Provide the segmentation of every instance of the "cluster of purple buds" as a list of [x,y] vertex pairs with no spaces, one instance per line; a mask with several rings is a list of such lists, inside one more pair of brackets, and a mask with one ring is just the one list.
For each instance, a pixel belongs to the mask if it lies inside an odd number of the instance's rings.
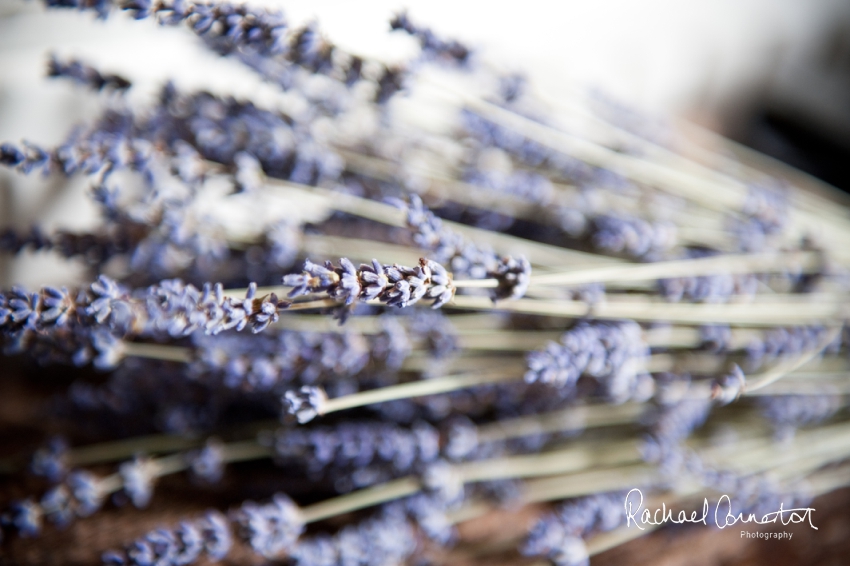
[[274,293],[260,297],[256,296],[257,287],[255,283],[250,284],[244,299],[225,297],[220,283],[213,286],[207,283],[201,291],[178,280],[169,280],[148,288],[145,299],[148,333],[153,334],[163,333],[174,337],[187,336],[198,330],[202,330],[208,334],[217,334],[230,328],[240,332],[249,326],[254,333],[260,332],[279,319],[279,310],[288,308],[291,302],[279,300]]
[[281,399],[282,409],[282,416],[286,417],[290,415],[294,416],[299,423],[304,424],[325,413],[325,409],[327,401],[327,396],[323,389],[313,386],[304,386],[297,390],[292,390],[285,392]]
[[471,53],[470,49],[456,40],[445,40],[435,35],[431,29],[414,24],[409,18],[406,12],[400,12],[390,22],[391,29],[403,31],[416,38],[419,42],[424,56],[432,59],[449,61],[462,66],[468,63]]
[[570,330],[563,334],[559,342],[549,342],[545,348],[528,353],[526,360],[528,369],[525,374],[525,382],[530,383],[538,382],[549,384],[561,389],[567,394],[572,393],[580,376],[585,375],[593,377],[604,386],[605,394],[613,400],[622,402],[631,397],[642,395],[644,369],[649,353],[649,348],[644,342],[640,326],[632,321],[611,322],[583,321]]
[[712,353],[720,353],[729,351],[732,343],[732,329],[727,325],[704,325],[699,328],[700,340],[700,347]]
[[649,427],[649,433],[640,448],[643,459],[660,465],[662,472],[677,473],[681,468],[687,455],[683,452],[682,445],[683,441],[690,436],[692,432],[704,424],[708,418],[712,407],[711,400],[699,398],[681,398],[675,401],[671,401],[654,408],[646,417]]
[[[277,431],[274,442],[275,453],[283,462],[294,461],[302,462],[313,472],[331,468],[357,472],[371,465],[389,465],[395,473],[410,473],[419,465],[433,461],[440,453],[440,440],[438,431],[423,421],[409,427],[381,422],[350,422],[337,425],[312,428],[282,428]],[[360,484],[355,477],[355,485]]]
[[191,467],[192,476],[201,483],[209,484],[216,483],[221,479],[224,473],[225,459],[224,449],[222,443],[214,439],[209,439],[206,443],[203,448],[190,452],[187,456],[187,460]]
[[444,267],[433,261],[422,258],[418,266],[410,267],[382,264],[373,259],[371,265],[361,264],[358,269],[349,259],[342,258],[338,267],[328,260],[323,266],[306,260],[303,273],[288,275],[283,278],[283,284],[293,287],[288,296],[293,297],[314,293],[323,293],[347,306],[358,300],[362,301],[377,300],[388,305],[403,308],[414,304],[422,299],[433,299],[432,308],[439,308],[452,299],[455,292],[451,276]]
[[38,226],[34,226],[25,231],[20,231],[10,228],[0,231],[0,253],[5,252],[17,254],[24,250],[39,251],[54,250],[65,258],[80,257],[90,264],[101,264],[111,257],[126,252],[130,247],[131,243],[126,232],[120,230],[113,233],[101,232],[85,232],[77,233],[61,230],[48,234],[44,233]]
[[614,254],[622,254],[634,257],[655,257],[668,250],[675,245],[676,233],[675,226],[666,222],[650,222],[640,218],[621,214],[617,215],[610,214],[594,217],[592,223],[591,236],[592,242],[596,248]]
[[755,370],[784,357],[797,356],[821,347],[828,329],[823,326],[801,326],[782,328],[774,328],[766,330],[761,338],[756,338],[750,341],[746,348],[746,365],[749,370]]
[[620,190],[625,183],[624,179],[618,174],[608,170],[591,166],[571,156],[553,150],[487,118],[470,109],[466,108],[461,111],[461,118],[466,132],[482,146],[502,149],[520,162],[535,168],[543,166],[553,170],[562,177],[580,186],[592,187],[592,190],[600,188]]
[[471,168],[463,174],[463,180],[468,183],[502,193],[522,198],[535,203],[546,204],[551,201],[554,189],[551,182],[543,175],[525,170],[521,170],[505,173],[493,170],[485,170],[478,168]]
[[9,511],[0,516],[1,522],[26,537],[39,535],[45,519],[59,527],[66,526],[78,517],[87,517],[99,509],[103,502],[105,495],[99,479],[88,471],[76,470],[67,474],[62,482],[53,486],[37,501],[32,498],[14,503]]
[[494,301],[506,299],[518,299],[523,297],[527,291],[531,276],[532,269],[528,260],[523,257],[515,258],[509,256],[501,258],[496,268],[493,272],[488,273],[489,277],[496,279],[498,281],[498,285],[492,297]]
[[48,64],[48,77],[66,77],[82,85],[97,91],[107,90],[122,91],[129,89],[132,85],[130,81],[119,75],[100,72],[96,69],[76,59],[71,59],[64,62],[52,55]]
[[[206,380],[210,374],[221,374],[226,387],[262,391],[274,390],[279,384],[290,384],[295,381],[307,384],[330,381],[358,374],[366,367],[372,357],[371,343],[362,335],[355,333],[323,333],[290,331],[286,330],[266,336],[251,338],[229,334],[213,337],[197,334],[192,335],[195,351],[195,359],[190,370],[192,374]],[[387,354],[375,352],[376,356]]]
[[[697,276],[687,276],[662,279],[658,279],[658,291],[667,301],[674,302],[684,301],[710,303],[726,303],[734,296],[745,297],[751,297],[756,294],[758,287],[758,278],[753,274],[748,273],[738,274],[720,274]],[[715,252],[698,249],[687,249],[684,255],[684,259],[696,259],[714,256]]]
[[403,564],[418,549],[416,533],[407,517],[403,508],[399,505],[385,505],[377,516],[369,518],[356,524],[346,526],[333,536],[321,535],[300,541],[291,552],[291,556],[298,566],[314,566],[320,564],[336,564],[350,566],[383,566],[391,564]]
[[109,110],[90,129],[77,129],[60,145],[52,149],[46,149],[25,141],[20,147],[10,143],[0,144],[0,163],[26,174],[39,169],[44,175],[55,173],[70,175],[80,172],[89,175],[98,175],[101,180],[114,171],[125,169],[141,172],[148,182],[154,177],[149,165],[152,153],[152,144],[143,139],[139,138],[131,115],[125,111]]
[[233,514],[234,519],[240,527],[240,534],[257,554],[270,559],[277,558],[292,550],[304,530],[304,522],[299,508],[288,496],[279,493],[275,495],[270,503],[264,504],[258,504],[250,501],[243,504],[240,509]]
[[130,499],[134,506],[141,508],[147,507],[153,495],[156,467],[154,463],[151,459],[144,457],[137,457],[130,461],[122,463],[119,467],[119,474],[122,480],[124,492]]
[[[251,8],[243,4],[184,0],[43,0],[48,8],[72,8],[96,11],[101,18],[107,17],[113,5],[128,12],[137,20],[154,17],[163,25],[177,26],[184,23],[214,51],[223,56],[231,55],[269,80],[286,89],[292,85],[294,68],[301,68],[312,73],[320,73],[336,79],[347,85],[352,85],[364,78],[364,59],[345,53],[320,36],[313,23],[293,31],[280,11]],[[375,99],[379,103],[385,102],[402,88],[403,69],[373,63],[381,68],[374,80],[377,86]]]
[[328,184],[337,180],[342,170],[342,158],[325,145],[318,143],[310,134],[307,128],[296,127],[291,117],[260,107],[249,101],[242,101],[229,97],[218,97],[205,92],[180,94],[172,85],[166,85],[161,95],[161,102],[154,115],[137,125],[145,138],[164,143],[176,154],[182,149],[190,164],[194,162],[194,153],[188,153],[185,149],[189,144],[200,157],[235,168],[240,178],[244,177],[248,167],[253,167],[253,180],[248,179],[248,186],[256,186],[262,177],[257,166],[268,176],[304,184]]
[[44,477],[54,483],[62,480],[68,472],[68,444],[62,437],[54,437],[49,440],[45,446],[37,450],[33,455],[30,465],[30,470],[34,475]]
[[623,503],[624,497],[622,493],[594,495],[573,500],[561,506],[556,512],[541,519],[531,530],[521,550],[524,555],[545,556],[551,560],[558,566],[587,566],[589,562],[589,555],[582,538],[594,532],[604,532],[612,530],[622,525],[627,517]]
[[738,245],[742,251],[749,252],[763,251],[770,246],[772,237],[780,233],[787,223],[790,205],[787,192],[787,187],[781,186],[750,185],[742,212],[743,218],[733,217],[728,220],[730,231],[737,236]]
[[425,206],[418,195],[411,195],[408,202],[398,201],[394,204],[405,211],[407,227],[412,231],[414,243],[421,248],[433,252],[437,261],[449,265],[454,274],[467,276],[473,279],[485,279],[488,273],[494,270],[499,257],[491,250],[478,247],[463,236],[444,227],[440,218],[435,215]]
[[531,273],[530,263],[524,258],[501,257],[490,250],[478,247],[463,236],[443,227],[441,219],[433,214],[423,203],[419,195],[411,195],[409,202],[397,201],[396,204],[405,210],[407,226],[413,231],[413,239],[417,245],[434,253],[438,261],[449,265],[455,274],[462,274],[473,279],[495,278],[499,281],[499,285],[493,295],[494,300],[509,298],[520,298],[525,294]]
[[763,414],[771,423],[774,427],[778,436],[782,438],[791,438],[798,427],[817,425],[829,419],[841,409],[843,404],[841,397],[825,391],[823,394],[801,395],[781,395],[760,397],[758,401]]
[[103,564],[109,566],[186,566],[195,563],[205,555],[212,561],[222,560],[228,553],[232,545],[232,536],[227,518],[219,512],[210,511],[203,518],[190,521],[182,521],[175,529],[161,528],[153,530],[129,545],[124,552],[108,551],[102,557]]

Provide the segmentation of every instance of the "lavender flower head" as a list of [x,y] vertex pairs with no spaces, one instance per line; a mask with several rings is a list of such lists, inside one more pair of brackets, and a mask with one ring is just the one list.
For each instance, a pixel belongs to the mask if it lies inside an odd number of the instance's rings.
[[294,288],[289,292],[290,297],[314,293],[324,293],[348,306],[357,301],[378,300],[388,305],[403,308],[414,304],[422,299],[433,299],[432,308],[439,308],[452,299],[455,291],[450,274],[439,263],[423,258],[416,267],[382,264],[373,259],[371,265],[363,264],[358,268],[348,259],[341,258],[338,267],[328,261],[322,266],[306,260],[302,274],[287,275],[283,279],[283,284]]
[[632,321],[614,322],[581,322],[562,335],[559,343],[551,342],[543,349],[530,352],[526,358],[528,367],[524,380],[529,383],[539,382],[553,385],[568,392],[574,388],[580,376],[584,374],[594,377],[603,385],[607,395],[614,400],[622,402],[637,392],[638,387],[648,355],[648,348],[643,341],[641,327]]

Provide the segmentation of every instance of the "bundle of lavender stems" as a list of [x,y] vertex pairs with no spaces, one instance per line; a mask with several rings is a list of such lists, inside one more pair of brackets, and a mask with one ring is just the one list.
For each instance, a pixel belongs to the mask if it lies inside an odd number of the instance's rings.
[[[648,118],[597,95],[549,98],[520,74],[483,60],[473,49],[419,25],[406,12],[395,15],[387,32],[412,36],[422,49],[405,64],[392,64],[343,51],[314,24],[292,28],[282,13],[225,2],[183,0],[44,0],[45,8],[81,11],[80,17],[140,19],[136,26],[179,26],[222,57],[244,64],[292,102],[290,110],[164,84],[157,100],[145,108],[127,104],[132,81],[79,60],[50,57],[47,74],[97,98],[103,113],[53,148],[28,139],[0,144],[0,164],[20,176],[86,181],[101,217],[97,228],[86,232],[9,226],[0,235],[0,254],[40,254],[86,267],[88,283],[0,290],[0,332],[4,363],[63,371],[62,394],[46,403],[45,419],[62,422],[64,431],[1,463],[6,480],[20,486],[1,511],[4,545],[158,502],[157,486],[184,479],[189,512],[146,524],[121,543],[94,549],[104,564],[150,566],[278,562],[303,566],[490,563],[584,565],[594,555],[651,531],[628,526],[624,498],[632,488],[669,507],[696,509],[726,493],[743,516],[808,506],[813,498],[850,484],[847,341],[850,207],[830,189],[693,126]],[[509,529],[471,539],[463,528],[491,515]]]

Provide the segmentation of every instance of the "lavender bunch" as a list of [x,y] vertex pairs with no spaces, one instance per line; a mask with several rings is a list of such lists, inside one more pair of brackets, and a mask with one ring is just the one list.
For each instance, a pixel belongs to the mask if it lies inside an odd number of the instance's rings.
[[[0,518],[3,533],[33,537],[84,519],[97,529],[100,507],[127,504],[159,513],[173,474],[189,472],[181,494],[221,508],[131,536],[101,559],[112,565],[182,565],[256,555],[256,560],[370,566],[428,561],[492,563],[486,541],[467,553],[468,529],[454,527],[483,513],[536,517],[520,552],[565,565],[584,565],[599,548],[595,536],[623,526],[623,492],[638,485],[654,495],[683,483],[736,493],[746,511],[766,512],[784,501],[787,488],[764,481],[765,473],[813,479],[830,490],[846,482],[847,443],[841,334],[848,288],[841,274],[848,260],[830,244],[850,235],[843,209],[720,153],[628,134],[630,126],[594,113],[580,132],[520,77],[477,64],[477,52],[397,14],[389,26],[420,41],[421,56],[398,67],[342,51],[313,22],[295,29],[279,11],[210,0],[45,0],[45,6],[94,12],[103,19],[115,11],[188,30],[215,52],[245,64],[283,91],[286,112],[260,102],[163,85],[155,102],[139,108],[131,97],[98,96],[104,112],[51,147],[28,142],[0,144],[0,163],[14,174],[42,173],[56,183],[77,175],[89,182],[102,224],[86,232],[3,229],[0,250],[18,254],[51,250],[86,263],[90,284],[11,289],[0,293],[0,334],[5,354],[21,357],[12,369],[31,379],[29,361],[78,365],[36,385],[55,394],[33,429],[66,432],[69,441],[48,441],[31,459],[26,491],[10,486],[10,504]],[[416,95],[404,104],[385,104],[427,60],[462,67],[465,80],[499,86],[486,95],[449,85],[441,91],[464,127],[457,137],[419,128],[398,113],[426,110]],[[125,92],[130,81],[75,60],[51,58],[48,73],[98,91]],[[229,205],[263,207],[263,226],[244,226]],[[275,194],[308,200],[309,210],[278,209]],[[289,272],[296,261],[331,253],[342,257]],[[717,438],[718,431],[747,438],[747,454]],[[23,473],[23,458],[0,462],[3,472]],[[11,558],[17,561],[26,542],[11,540]],[[746,475],[728,472],[714,461],[747,468]],[[350,323],[333,331],[328,314]],[[776,434],[758,424],[766,416]]]

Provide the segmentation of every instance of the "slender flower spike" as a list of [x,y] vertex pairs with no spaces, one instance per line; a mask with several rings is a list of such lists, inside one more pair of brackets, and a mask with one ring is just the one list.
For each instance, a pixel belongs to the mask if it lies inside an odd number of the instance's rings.
[[317,416],[324,414],[324,406],[327,401],[327,397],[325,393],[321,388],[312,386],[303,386],[299,391],[287,391],[284,395],[282,401],[285,414],[295,415],[299,423],[303,424],[312,420]]
[[[314,293],[326,293],[329,297],[340,301],[345,305],[350,305],[357,300],[366,301],[376,299],[388,305],[403,308],[414,304],[423,299],[433,299],[432,308],[439,308],[451,300],[456,292],[451,275],[441,264],[421,257],[419,265],[412,267],[382,264],[373,259],[371,265],[362,264],[357,269],[349,259],[341,258],[338,267],[328,260],[323,266],[306,260],[303,273],[286,275],[283,279],[283,285],[291,286],[290,297]],[[516,277],[506,272],[505,277]]]
[[304,523],[297,505],[285,495],[279,493],[275,495],[272,502],[264,505],[248,502],[244,504],[236,515],[236,519],[242,527],[244,536],[254,551],[267,558],[274,558],[291,549],[304,530]]

